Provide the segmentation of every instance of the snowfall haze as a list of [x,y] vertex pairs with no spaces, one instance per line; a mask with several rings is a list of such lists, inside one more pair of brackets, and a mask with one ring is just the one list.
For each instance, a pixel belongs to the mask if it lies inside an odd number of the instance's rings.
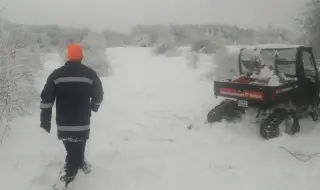
[[186,24],[221,23],[237,25],[241,27],[249,27],[251,28],[264,27],[269,24],[277,26],[283,26],[292,29],[296,28],[292,18],[298,14],[306,0],[229,0],[133,0],[67,0],[69,1],[61,0],[13,0],[15,1],[2,0],[1,4],[9,3],[9,6],[5,12],[4,16],[14,22],[30,24],[53,24],[73,26],[87,26],[95,30],[108,29],[125,32],[130,30],[130,28],[138,24],[167,24],[171,23],[180,24]]
[[[59,67],[75,68],[82,67],[79,62],[66,63],[70,55],[67,47],[72,43],[82,43],[84,57],[81,64],[88,66],[101,78],[104,95],[102,103],[92,98],[91,114],[76,116],[76,110],[88,114],[86,105],[83,112],[78,103],[75,110],[68,109],[62,110],[80,121],[90,116],[90,137],[86,143],[85,160],[93,169],[87,176],[80,169],[70,188],[74,190],[99,190],[103,189],[122,190],[307,190],[319,190],[320,184],[320,124],[317,84],[315,66],[310,67],[311,59],[303,59],[293,50],[272,54],[268,52],[261,56],[261,64],[256,64],[257,53],[238,54],[243,47],[272,47],[276,48],[295,47],[299,44],[309,44],[317,52],[316,59],[320,64],[320,33],[312,33],[314,25],[304,25],[301,34],[296,35],[295,30],[299,25],[291,18],[296,17],[302,21],[310,21],[298,16],[307,0],[11,0],[0,0],[0,180],[0,190],[43,190],[59,184],[60,178],[64,171],[67,152],[63,144],[57,137],[57,132],[68,129],[82,132],[89,126],[57,126],[57,104],[64,102],[71,108],[70,100],[83,100],[80,95],[95,94],[78,88],[68,94],[52,86]],[[239,115],[231,109],[234,102],[225,107],[220,103],[226,98],[215,95],[215,91],[223,89],[214,82],[220,79],[234,79],[235,84],[243,79],[239,72],[239,67],[244,72],[248,71],[250,77],[242,87],[251,85],[249,93],[240,93],[228,87],[225,93],[239,96],[268,101],[265,95],[272,95],[273,103],[270,110],[248,108],[241,118],[231,122],[218,118]],[[58,79],[69,79],[62,82],[88,82],[87,89],[97,84],[89,76],[84,78],[76,68],[70,74]],[[308,117],[295,120],[295,111],[310,105],[310,109],[298,111]],[[56,98],[42,98],[47,94],[44,89],[54,89]],[[291,92],[297,92],[299,107],[291,103]],[[254,58],[254,62],[243,64],[238,60],[243,57]],[[282,91],[288,99],[288,103],[278,104]],[[276,95],[263,93],[264,89],[275,89]],[[307,62],[292,64],[295,57]],[[53,116],[42,119],[46,110]],[[68,101],[61,101],[62,94],[68,97]],[[220,122],[210,122],[215,115]],[[248,106],[247,101],[239,102],[242,106]],[[284,128],[290,129],[290,133],[284,133]],[[136,26],[140,24],[161,26]],[[310,72],[313,79],[307,80]],[[53,27],[41,25],[59,25]],[[264,69],[257,70],[257,65]],[[290,134],[297,129],[298,133]]]

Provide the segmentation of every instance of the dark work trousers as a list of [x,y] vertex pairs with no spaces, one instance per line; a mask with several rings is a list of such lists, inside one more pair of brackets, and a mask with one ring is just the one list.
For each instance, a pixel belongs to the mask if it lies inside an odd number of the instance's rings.
[[66,159],[65,158],[67,168],[68,168],[74,171],[75,170],[77,170],[83,166],[84,162],[84,158],[86,143],[86,141],[74,142],[63,141],[63,143],[67,152]]

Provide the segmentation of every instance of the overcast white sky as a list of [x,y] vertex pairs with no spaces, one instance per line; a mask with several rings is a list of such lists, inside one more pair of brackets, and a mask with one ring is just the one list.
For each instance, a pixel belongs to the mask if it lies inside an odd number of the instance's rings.
[[141,23],[141,24],[186,23],[207,23],[211,22],[220,23],[235,24],[241,27],[262,27],[271,24],[278,26],[282,25],[290,28],[294,27],[291,17],[296,15],[300,9],[307,0],[0,0],[0,6],[9,3],[10,5],[4,13],[4,17],[9,17],[11,21],[22,23],[39,24],[54,24],[78,26],[87,26],[98,30],[106,28],[121,31],[126,31],[134,25]]

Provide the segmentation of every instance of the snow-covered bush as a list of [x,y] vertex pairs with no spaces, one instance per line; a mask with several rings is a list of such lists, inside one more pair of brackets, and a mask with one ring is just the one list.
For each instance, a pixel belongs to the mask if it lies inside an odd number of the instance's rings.
[[171,44],[166,43],[162,43],[158,45],[157,45],[153,48],[153,52],[156,54],[164,54],[169,50],[171,50],[175,47]]
[[199,53],[192,51],[186,56],[187,61],[187,65],[190,67],[195,69],[198,68],[199,54]]
[[154,46],[152,50],[154,54],[159,55],[165,55],[169,57],[173,57],[178,56],[180,55],[180,51],[174,46],[174,43],[170,42],[164,42],[159,44],[158,44]]
[[129,36],[129,35],[123,33],[107,30],[106,30],[102,32],[102,34],[104,37],[106,42],[107,48],[114,47],[120,47],[130,45],[132,44],[132,42]]
[[84,49],[84,55],[83,64],[84,64],[90,67],[96,71],[99,76],[107,76],[111,74],[111,69],[109,61],[107,58],[106,49],[106,43],[104,39],[103,35],[97,33],[91,32],[85,37],[85,38],[82,42]]
[[192,51],[200,53],[213,54],[217,52],[219,50],[224,48],[224,45],[222,43],[214,42],[204,39],[206,40],[201,40],[195,41],[192,45]]
[[90,67],[95,70],[100,77],[109,76],[111,71],[110,65],[106,55],[106,50],[102,51],[97,51],[85,50],[84,56],[83,63],[84,64]]
[[9,25],[2,25],[0,31],[0,103],[0,118],[1,124],[0,128],[2,133],[0,141],[2,143],[4,136],[7,135],[10,128],[10,122],[15,117],[19,115],[21,116],[30,113],[35,107],[35,102],[38,101],[38,94],[34,86],[34,73],[41,66],[40,57],[35,47],[29,47],[25,38],[26,34],[18,29],[14,29],[7,27]]
[[181,56],[181,52],[178,48],[174,47],[174,48],[169,50],[164,54],[169,57],[174,57]]
[[152,45],[151,41],[149,37],[145,35],[141,35],[143,36],[139,36],[133,39],[135,45],[139,46],[140,47],[148,47],[152,46]]

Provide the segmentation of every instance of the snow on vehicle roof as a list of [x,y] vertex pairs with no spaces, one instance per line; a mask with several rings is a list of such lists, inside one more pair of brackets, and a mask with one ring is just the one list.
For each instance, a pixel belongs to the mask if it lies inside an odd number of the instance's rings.
[[255,45],[248,47],[245,48],[250,49],[256,49],[254,48],[261,49],[288,49],[292,48],[305,47],[304,45],[292,44],[274,44],[270,43],[272,44],[261,44]]

